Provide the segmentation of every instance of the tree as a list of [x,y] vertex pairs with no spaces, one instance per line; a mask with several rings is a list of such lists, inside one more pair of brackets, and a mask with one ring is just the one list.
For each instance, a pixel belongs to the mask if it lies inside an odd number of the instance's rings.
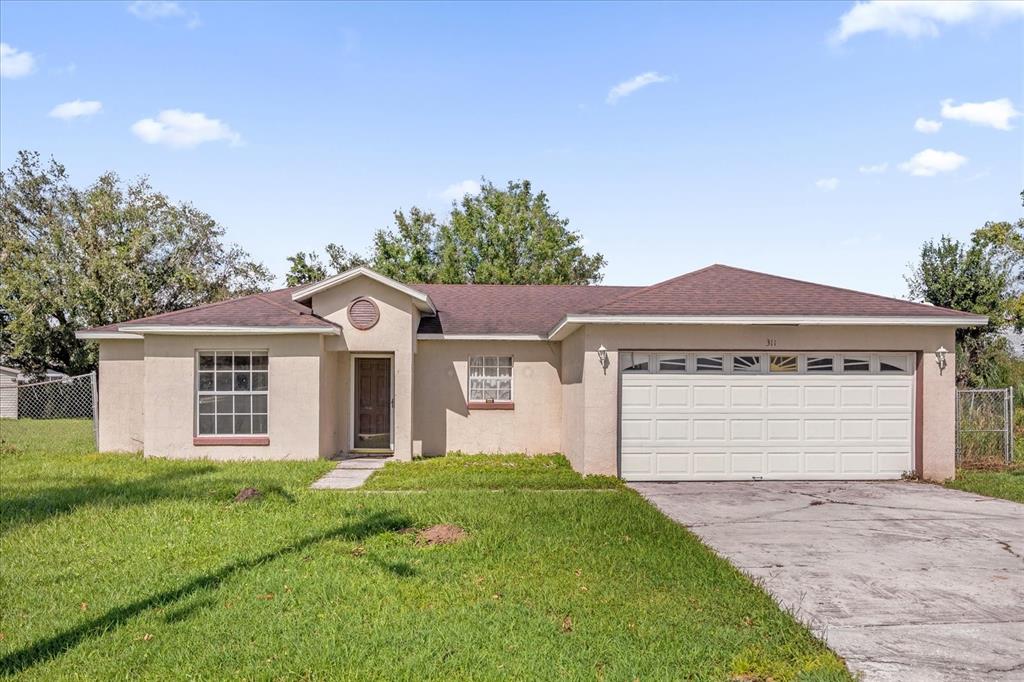
[[286,285],[291,287],[319,281],[327,277],[327,272],[315,252],[308,253],[301,251],[287,258],[291,265],[286,277]]
[[438,236],[439,280],[448,283],[559,284],[588,284],[600,282],[606,261],[601,254],[587,255],[583,250],[581,234],[568,229],[569,220],[552,211],[545,192],[533,193],[531,183],[525,180],[510,182],[504,191],[485,180],[479,194],[465,196],[453,209],[449,222],[441,227]]
[[152,189],[145,177],[125,185],[114,172],[104,174],[84,191],[71,186],[64,166],[52,160],[45,167],[37,152],[20,151],[16,162],[0,176],[0,309],[9,321],[0,337],[0,354],[5,360],[38,374],[49,368],[76,374],[96,367],[95,348],[74,338],[78,329],[180,309],[262,290],[272,280],[269,271],[238,246],[223,243],[224,230],[213,218],[188,203],[173,204],[166,196]]
[[1006,222],[989,222],[974,232],[969,243],[964,244],[944,235],[937,241],[928,241],[922,247],[920,261],[907,279],[911,297],[925,302],[987,316],[990,321],[988,325],[957,330],[957,382],[961,385],[990,385],[1004,372],[1002,366],[1008,361],[1010,350],[1002,332],[1010,327],[1020,331],[1024,324],[1024,218],[1013,224]]
[[[385,276],[407,283],[569,284],[589,284],[601,281],[606,259],[600,254],[589,255],[584,251],[580,234],[568,228],[569,221],[552,210],[545,192],[534,193],[530,182],[525,180],[510,182],[504,190],[485,179],[479,193],[463,197],[460,202],[454,202],[448,222],[439,221],[436,215],[414,206],[408,212],[394,211],[394,227],[375,232],[371,255],[367,259],[331,243],[326,247],[335,273],[359,265],[368,265]],[[288,259],[292,262],[288,283],[299,283],[328,276],[316,255],[300,252]]]

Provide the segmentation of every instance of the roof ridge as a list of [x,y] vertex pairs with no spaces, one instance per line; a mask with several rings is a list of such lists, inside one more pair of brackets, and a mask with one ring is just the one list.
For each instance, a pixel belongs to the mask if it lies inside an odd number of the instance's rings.
[[675,276],[666,280],[647,286],[641,286],[634,291],[628,292],[620,296],[579,312],[586,313],[605,306],[614,304],[637,295],[654,290],[684,278],[691,276],[720,265],[718,264],[712,264],[702,268]]
[[[903,304],[908,304],[925,308],[963,314],[967,312],[937,305],[888,296],[842,287],[789,277],[722,264],[716,264],[708,267],[718,267],[796,283],[826,288],[836,291],[850,293]],[[978,313],[967,313],[976,315]]]
[[256,294],[254,296],[264,302],[279,308],[291,314],[299,316],[311,313],[304,313],[294,309],[282,303],[278,302],[266,297],[264,293]]

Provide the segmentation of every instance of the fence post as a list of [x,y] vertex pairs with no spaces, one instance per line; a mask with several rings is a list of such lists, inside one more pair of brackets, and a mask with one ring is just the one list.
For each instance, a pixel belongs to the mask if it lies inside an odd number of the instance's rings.
[[95,370],[90,373],[92,401],[92,416],[94,432],[94,444],[98,452],[99,449],[98,436],[98,388],[96,371]]
[[1007,431],[1008,435],[1007,439],[1008,443],[1007,449],[1006,460],[1007,465],[1011,464],[1014,458],[1015,422],[1014,413],[1015,407],[1014,403],[1013,386],[1008,387],[1008,414]]

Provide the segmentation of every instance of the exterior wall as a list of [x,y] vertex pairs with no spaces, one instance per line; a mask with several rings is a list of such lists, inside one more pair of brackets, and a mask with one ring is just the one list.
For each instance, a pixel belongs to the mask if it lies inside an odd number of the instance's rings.
[[583,376],[585,353],[585,329],[580,329],[561,342],[562,348],[562,365],[561,369],[562,397],[561,449],[574,468],[580,471],[585,470],[583,461],[585,433],[584,428],[584,393]]
[[[452,451],[463,451],[468,453],[499,452],[551,453],[560,451],[562,424],[562,389],[560,379],[561,352],[558,343],[483,341],[421,341],[418,345],[414,402],[415,408],[413,437],[424,454],[441,454]],[[513,410],[471,410],[467,409],[468,361],[472,355],[511,355],[513,359]]]
[[99,347],[98,394],[98,449],[105,452],[110,451],[136,452],[143,449],[144,435],[144,391],[145,387],[144,342],[140,340],[103,340]]
[[[147,456],[163,456],[175,458],[244,459],[317,459],[320,454],[320,371],[323,341],[319,335],[187,336],[170,335],[147,335],[144,341],[145,386],[143,400],[145,444],[144,451]],[[196,350],[267,350],[269,357],[269,446],[217,445],[192,445],[195,428],[195,376]],[[101,377],[105,369],[101,360]]]
[[[953,362],[940,374],[933,352],[940,346],[955,348],[954,330],[944,327],[719,326],[713,325],[678,327],[663,325],[590,325],[583,328],[583,443],[575,446],[583,448],[582,467],[576,467],[586,474],[617,474],[618,462],[619,350],[766,350],[769,338],[775,341],[771,348],[781,351],[807,351],[814,350],[917,351],[922,353],[921,430],[922,478],[941,481],[955,474],[954,375]],[[599,363],[596,349],[603,344],[609,352],[609,366],[606,371]]]
[[17,371],[9,371],[5,369],[0,373],[0,418],[7,418],[14,419],[18,418],[18,394]]
[[[412,458],[412,446],[415,334],[419,319],[418,312],[408,296],[390,287],[366,277],[360,277],[313,295],[312,306],[315,313],[342,327],[342,342],[334,341],[327,346],[348,352],[339,354],[339,375],[344,378],[339,387],[339,397],[335,414],[339,424],[339,450],[346,451],[351,448],[351,385],[349,378],[352,354],[373,353],[392,355],[393,361],[393,384],[394,406],[393,412],[394,450],[396,458],[408,460]],[[380,309],[380,320],[369,330],[358,330],[348,320],[347,307],[357,297],[371,298]]]
[[325,350],[321,356],[319,379],[320,401],[319,405],[320,439],[319,455],[329,457],[339,452],[340,448],[339,433],[338,427],[340,411],[338,404],[339,384],[338,368],[339,358],[343,353]]

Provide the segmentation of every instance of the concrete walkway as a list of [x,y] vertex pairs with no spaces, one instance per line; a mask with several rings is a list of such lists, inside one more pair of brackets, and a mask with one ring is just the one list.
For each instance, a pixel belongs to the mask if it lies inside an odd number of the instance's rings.
[[691,483],[639,483],[630,485],[668,516],[689,528],[712,548],[757,581],[785,607],[826,641],[865,682],[885,681],[1024,680],[1024,505],[920,483],[902,482],[695,482]]
[[390,458],[372,457],[360,457],[341,460],[335,468],[309,486],[314,489],[353,489],[362,486],[373,472],[383,467]]

